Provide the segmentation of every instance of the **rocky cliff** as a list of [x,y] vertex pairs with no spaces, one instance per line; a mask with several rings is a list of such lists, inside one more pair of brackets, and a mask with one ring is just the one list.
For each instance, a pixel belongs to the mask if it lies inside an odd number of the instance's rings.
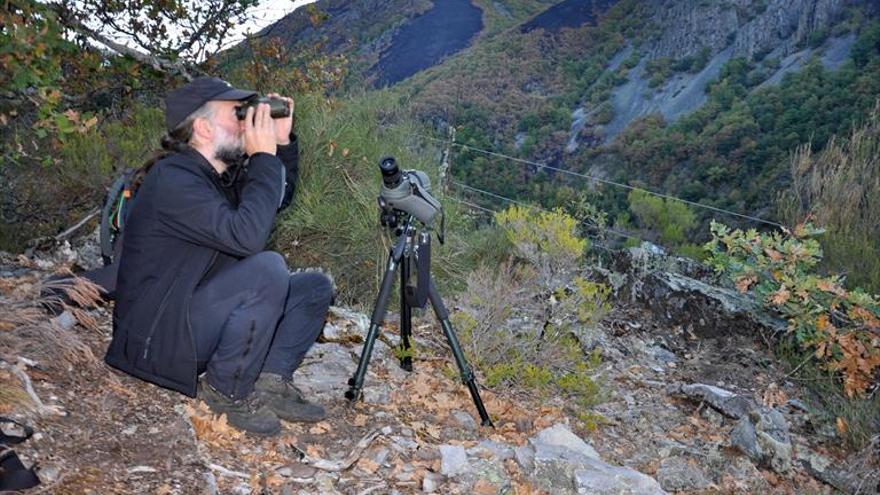
[[732,55],[750,57],[756,54],[774,51],[783,56],[798,50],[800,45],[809,39],[811,34],[830,27],[841,18],[845,8],[852,5],[869,3],[864,0],[774,0],[758,2],[747,0],[721,1],[689,0],[668,0],[663,2],[649,3],[653,19],[663,30],[659,38],[649,44],[648,49],[652,57],[666,56],[676,59],[698,54],[704,47],[709,47],[714,55],[732,45]]
[[[721,2],[693,0],[670,0],[648,5],[650,19],[658,35],[636,48],[644,54],[638,65],[628,72],[628,82],[615,89],[612,97],[615,113],[614,119],[600,130],[607,143],[635,119],[658,111],[668,122],[699,108],[706,100],[706,86],[718,77],[725,63],[736,56],[751,59],[778,59],[783,62],[772,71],[763,74],[768,85],[778,83],[785,74],[799,69],[808,58],[815,55],[821,57],[826,67],[838,67],[848,55],[854,37],[845,34],[843,28],[836,34],[834,29],[840,22],[847,8],[855,6],[870,7],[866,0],[777,0],[758,2],[742,0]],[[696,71],[676,73],[661,85],[652,88],[645,69],[650,62],[665,57],[674,61],[699,56],[705,57],[705,65]]]

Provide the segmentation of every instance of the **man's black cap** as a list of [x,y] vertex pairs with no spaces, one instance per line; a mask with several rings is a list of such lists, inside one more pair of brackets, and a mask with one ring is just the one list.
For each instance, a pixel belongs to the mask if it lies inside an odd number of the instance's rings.
[[246,100],[258,94],[253,91],[243,90],[234,88],[228,83],[218,78],[210,77],[200,77],[168,93],[165,100],[166,106],[166,128],[170,132],[185,121],[187,117],[207,102],[212,100],[235,101]]

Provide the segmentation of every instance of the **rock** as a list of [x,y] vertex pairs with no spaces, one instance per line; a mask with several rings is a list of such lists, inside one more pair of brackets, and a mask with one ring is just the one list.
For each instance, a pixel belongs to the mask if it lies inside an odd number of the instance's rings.
[[522,446],[514,449],[514,456],[533,482],[541,488],[554,493],[625,494],[655,494],[665,493],[654,479],[630,468],[613,466],[602,461],[597,453],[592,447],[562,424],[557,424],[540,432],[529,440],[529,446]]
[[55,482],[59,478],[60,474],[60,469],[54,465],[50,465],[46,464],[39,467],[38,472],[38,476],[40,480],[43,484],[50,484]]
[[739,420],[731,432],[731,444],[737,447],[750,458],[761,466],[769,467],[778,473],[785,473],[791,469],[792,452],[787,423],[781,413],[774,409],[761,408],[753,410]]
[[528,473],[534,469],[534,458],[535,452],[533,448],[527,445],[515,447],[514,452],[515,458],[517,462],[524,471]]
[[661,463],[656,475],[657,481],[664,490],[675,491],[680,491],[701,490],[707,488],[710,484],[710,482],[696,463],[691,463],[688,458],[677,456],[664,459]]
[[720,427],[724,425],[725,421],[725,417],[713,408],[708,407],[701,410],[701,416],[705,419],[711,424],[716,427]]
[[387,385],[381,384],[376,386],[366,387],[362,388],[364,402],[370,404],[386,404],[391,401],[390,392],[390,387]]
[[353,337],[358,337],[365,338],[369,327],[369,319],[365,314],[348,309],[336,306],[332,306],[329,310],[330,314],[337,317],[326,324],[323,330],[324,337],[330,339],[343,339]]
[[429,472],[428,471],[422,480],[422,491],[426,493],[431,493],[435,492],[438,488],[441,481],[440,476],[435,473]]
[[666,494],[656,480],[633,469],[626,467],[620,467],[612,466],[600,461],[593,460],[583,469],[579,469],[574,474],[575,493],[588,495],[657,495]]
[[570,494],[574,489],[574,478],[575,472],[589,465],[597,459],[561,446],[537,443],[535,447],[534,462],[534,468],[531,477],[540,487],[552,492],[561,491]]
[[465,476],[465,483],[472,488],[471,492],[488,493],[492,488],[497,493],[508,493],[511,488],[511,482],[508,474],[502,462],[497,459],[477,459],[472,462],[470,473]]
[[798,459],[811,475],[845,493],[871,493],[872,489],[880,493],[880,472],[875,471],[867,476],[860,476],[855,473],[848,472],[839,464],[811,450],[801,447],[798,451]]
[[402,436],[395,435],[390,437],[391,442],[391,447],[400,452],[405,452],[412,451],[418,449],[419,444],[411,438],[406,437]]
[[769,493],[772,487],[752,461],[744,455],[732,454],[725,449],[720,449],[716,446],[706,452],[700,466],[710,480],[732,489],[734,493]]
[[348,379],[353,375],[357,365],[346,346],[334,343],[314,344],[307,354],[303,365],[298,368],[294,374],[294,382],[307,396],[314,396],[320,399],[337,398],[342,396],[346,389]]
[[773,333],[786,331],[787,323],[783,320],[771,317],[761,311],[752,299],[732,289],[718,287],[692,277],[706,277],[701,271],[693,268],[679,259],[659,254],[655,254],[644,248],[631,248],[616,255],[612,261],[612,270],[603,274],[611,282],[623,276],[622,295],[645,305],[660,320],[672,325],[688,328],[698,337],[716,337],[733,334],[741,334],[748,331],[768,330]]
[[653,346],[647,349],[652,356],[652,357],[662,363],[667,364],[675,363],[677,359],[676,355],[670,351],[662,347],[658,346]]
[[391,451],[387,448],[381,447],[374,452],[372,456],[372,460],[379,466],[384,465]]
[[469,430],[476,430],[478,427],[477,423],[471,415],[465,411],[461,410],[454,410],[451,414],[457,424]]
[[413,457],[418,460],[425,461],[433,461],[442,457],[440,452],[438,449],[431,446],[423,446],[419,447],[417,444]]
[[539,445],[548,446],[555,446],[570,450],[584,456],[599,459],[598,453],[588,444],[582,439],[569,430],[565,425],[558,423],[541,431],[534,437],[529,440],[537,452]]
[[441,456],[441,474],[448,476],[452,476],[464,473],[468,471],[470,467],[468,461],[467,455],[464,447],[456,445],[441,445],[439,448]]
[[[335,486],[338,480],[338,474],[325,472],[318,472],[315,476],[316,488],[318,489],[318,493],[323,494],[337,494],[341,492],[336,490]],[[310,490],[309,493],[315,493],[314,490]]]
[[757,405],[751,399],[721,388],[710,385],[702,384],[687,384],[681,386],[680,392],[692,399],[704,401],[720,412],[734,419],[739,419],[745,415]]
[[66,330],[72,328],[77,324],[77,320],[70,311],[64,311],[59,315],[51,319],[52,323],[56,325],[60,328]]
[[495,458],[501,461],[515,457],[514,456],[514,450],[510,445],[503,443],[490,440],[483,440],[476,446],[467,451],[468,454],[478,456],[482,453]]

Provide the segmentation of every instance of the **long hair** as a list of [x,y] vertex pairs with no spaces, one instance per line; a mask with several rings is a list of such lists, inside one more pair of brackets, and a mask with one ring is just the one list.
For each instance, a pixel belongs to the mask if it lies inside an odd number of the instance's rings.
[[193,133],[193,123],[196,118],[209,118],[213,113],[212,109],[207,102],[201,107],[191,114],[179,125],[161,138],[160,143],[161,149],[154,152],[145,162],[142,166],[133,173],[130,187],[133,193],[137,191],[145,177],[156,163],[168,156],[191,149],[191,140]]

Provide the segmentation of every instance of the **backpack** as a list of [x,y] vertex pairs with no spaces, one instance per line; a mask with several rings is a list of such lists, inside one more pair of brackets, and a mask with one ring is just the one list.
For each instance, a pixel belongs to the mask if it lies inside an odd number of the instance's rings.
[[130,207],[135,191],[132,187],[132,180],[137,169],[129,169],[124,171],[114,180],[105,197],[102,209],[100,228],[99,232],[100,240],[101,255],[105,266],[112,264],[120,254],[121,246],[121,241]]

